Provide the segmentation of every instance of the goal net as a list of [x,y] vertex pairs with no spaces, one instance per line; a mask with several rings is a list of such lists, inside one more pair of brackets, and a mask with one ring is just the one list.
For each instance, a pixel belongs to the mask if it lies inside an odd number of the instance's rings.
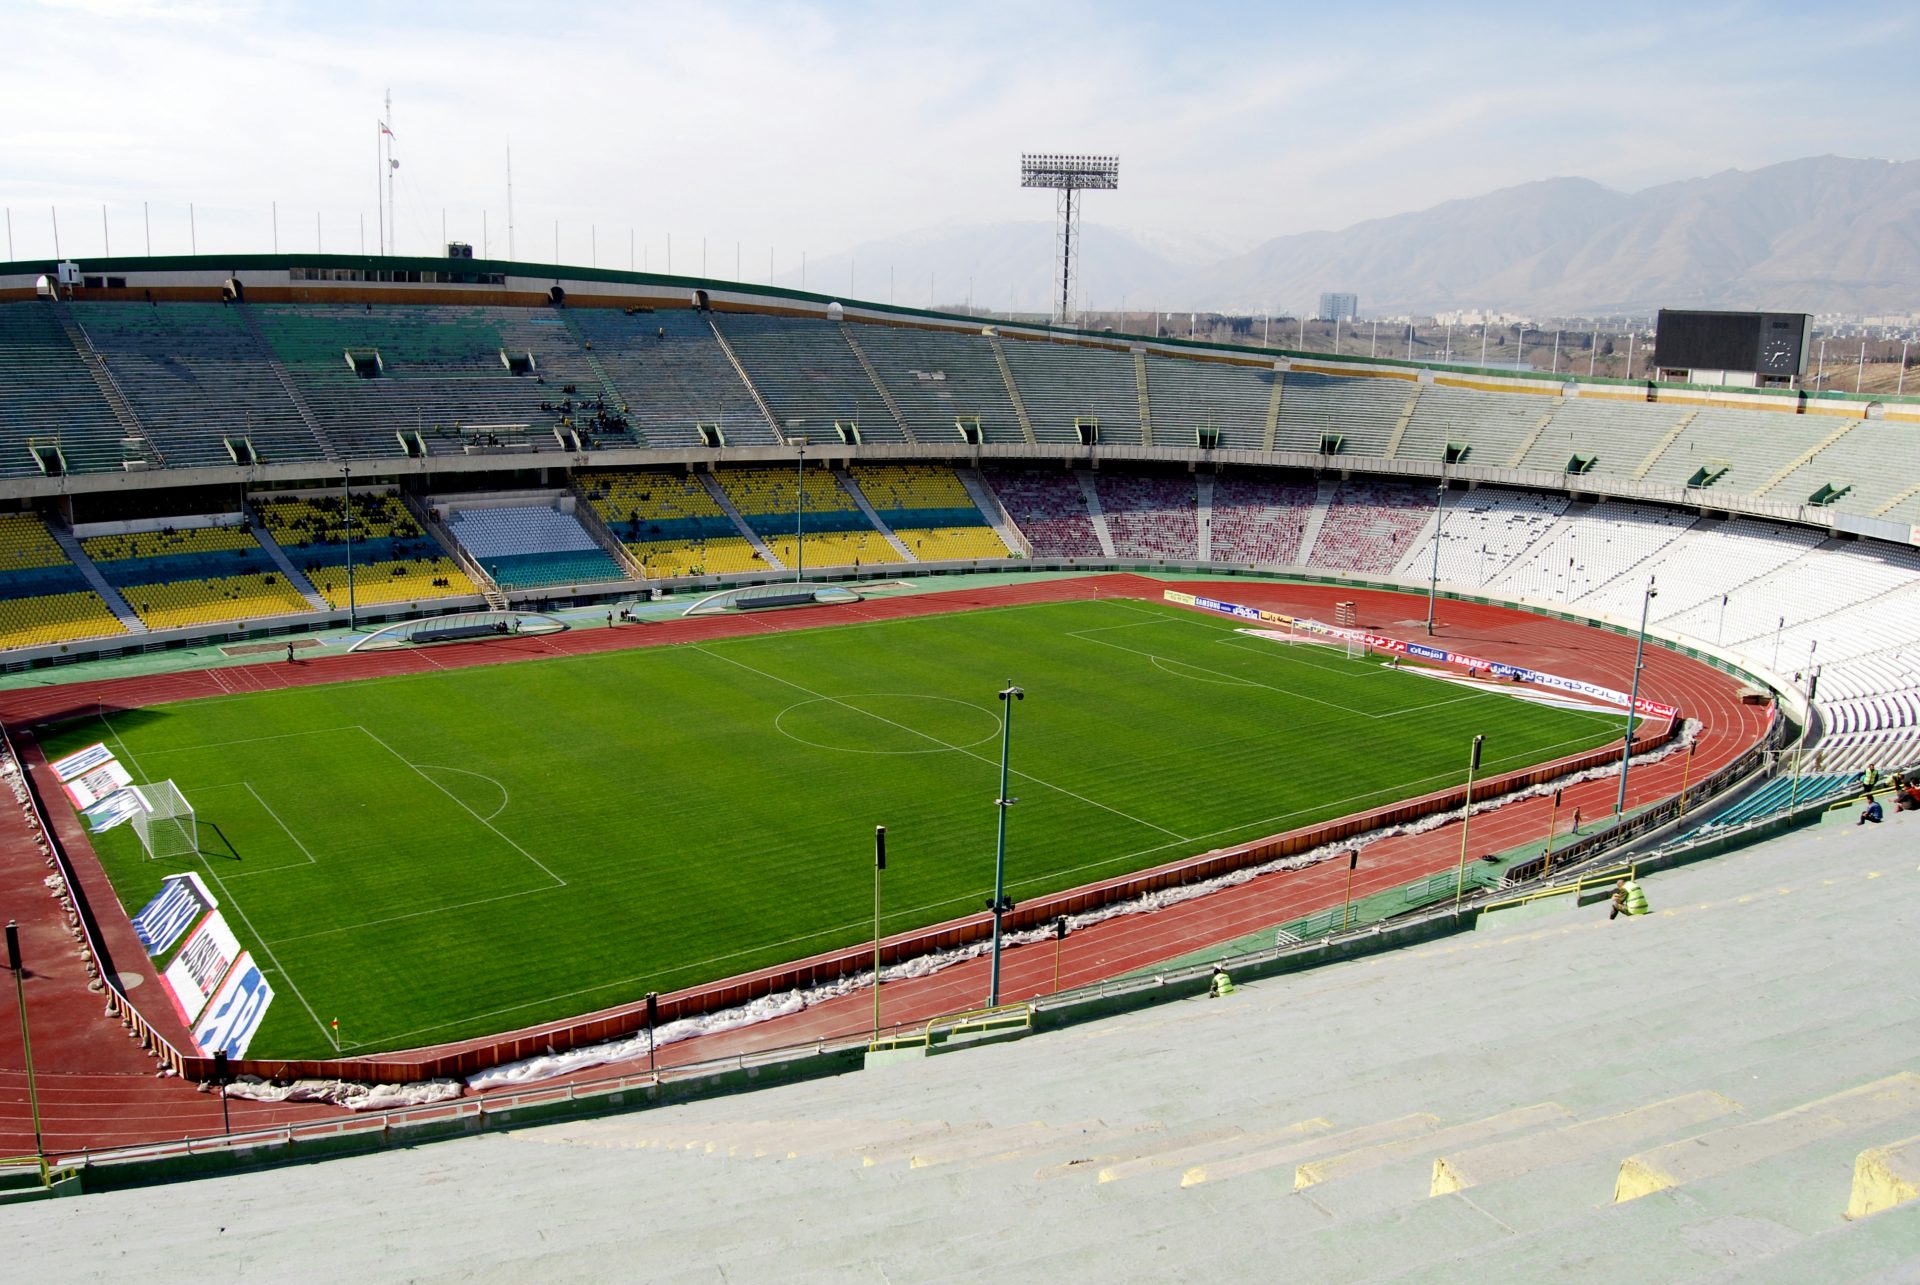
[[1353,601],[1344,601],[1336,603],[1335,620],[1336,625],[1346,632],[1344,638],[1346,656],[1351,659],[1364,658],[1369,654],[1365,643],[1358,633],[1357,615]]
[[149,858],[166,858],[197,854],[197,825],[195,812],[171,779],[132,787],[143,805],[132,814],[133,826]]

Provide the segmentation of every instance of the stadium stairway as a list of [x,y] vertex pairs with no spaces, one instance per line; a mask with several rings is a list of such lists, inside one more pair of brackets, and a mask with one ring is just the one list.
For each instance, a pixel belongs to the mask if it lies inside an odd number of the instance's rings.
[[[76,1275],[76,1246],[134,1244],[175,1264],[241,1262],[270,1274],[324,1256],[332,1271],[433,1276],[602,1273],[633,1264],[632,1219],[673,1230],[646,1251],[645,1275],[662,1280],[961,1277],[1018,1273],[1197,1279],[1238,1278],[1282,1264],[1288,1278],[1357,1280],[1656,1279],[1829,1279],[1882,1272],[1906,1280],[1920,1264],[1920,1201],[1911,1200],[1920,1109],[1920,1022],[1912,1003],[1912,940],[1920,919],[1920,877],[1905,816],[1872,831],[1827,826],[1644,880],[1653,913],[1610,923],[1602,902],[1395,952],[1248,984],[1228,1000],[1171,1003],[1040,1036],[898,1063],[867,1072],[591,1120],[522,1127],[354,1159],[208,1179],[185,1190],[126,1192],[24,1207],[12,1219],[13,1260],[26,1275]],[[381,1219],[365,1219],[367,1191],[380,1192]]]
[[700,473],[700,479],[715,502],[735,526],[739,534],[748,541],[764,560],[767,567],[777,569],[785,566],[759,535],[755,532],[720,484],[711,473]]
[[251,528],[254,538],[273,561],[287,580],[307,601],[316,612],[324,612],[331,609],[308,577],[289,558],[285,551],[273,537],[263,522],[255,520]]
[[1015,551],[1017,555],[1030,558],[1032,554],[1031,544],[1019,530],[979,470],[971,468],[956,468],[955,473],[981,513],[1009,550]]
[[1324,480],[1318,483],[1313,507],[1307,519],[1299,547],[1298,565],[1311,565],[1312,554],[1317,544],[1334,496],[1338,488],[1338,482]]
[[1196,489],[1197,555],[1201,561],[1212,561],[1212,517],[1214,478],[1211,474],[1195,474]]
[[857,508],[900,556],[902,561],[912,562],[917,560],[905,544],[883,520],[864,494],[851,474],[843,467],[836,467],[831,470],[835,479],[851,498]]
[[1115,545],[1107,519],[1102,507],[1095,481],[1089,470],[1075,470],[1075,476],[1079,484],[1093,529],[1104,556],[1111,558],[1116,556]]
[[146,625],[118,590],[107,581],[99,569],[85,553],[79,541],[64,523],[49,521],[47,525],[48,532],[79,570],[90,586],[102,599],[122,626],[130,633],[141,634],[149,632]]

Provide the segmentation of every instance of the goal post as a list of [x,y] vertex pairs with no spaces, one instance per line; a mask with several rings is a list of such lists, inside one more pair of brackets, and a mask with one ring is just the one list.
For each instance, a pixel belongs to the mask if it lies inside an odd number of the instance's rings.
[[141,805],[132,814],[133,827],[150,859],[197,855],[197,820],[194,810],[172,780],[168,779],[132,787]]

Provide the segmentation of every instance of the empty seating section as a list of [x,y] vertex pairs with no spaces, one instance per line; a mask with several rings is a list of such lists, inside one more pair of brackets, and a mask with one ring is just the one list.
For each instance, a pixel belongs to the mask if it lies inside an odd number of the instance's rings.
[[1506,396],[1434,384],[1423,387],[1395,458],[1422,461],[1445,461],[1447,445],[1457,443],[1470,447],[1462,462],[1476,466],[1506,467],[1542,418],[1558,403],[1540,396]]
[[70,567],[66,553],[54,539],[37,514],[0,514],[0,572],[12,572],[45,567]]
[[1263,448],[1266,418],[1276,371],[1238,364],[1146,356],[1151,422],[1157,445],[1195,446],[1195,428],[1209,427],[1218,431],[1221,448],[1258,450]]
[[1282,451],[1320,452],[1324,435],[1339,434],[1342,438],[1341,454],[1383,456],[1393,430],[1415,388],[1411,383],[1399,379],[1334,377],[1298,370],[1286,373],[1275,448]]
[[1104,553],[1089,515],[1078,477],[1066,470],[984,470],[984,476],[1017,528],[1027,537],[1035,557],[1099,557]]
[[713,475],[737,510],[784,567],[795,567],[800,551],[796,541],[796,487],[802,487],[804,520],[799,524],[805,538],[805,565],[831,566],[901,561],[901,554],[874,528],[830,470],[808,469],[802,485],[796,470],[783,468],[718,469]]
[[1791,460],[1813,447],[1839,424],[1823,417],[1711,409],[1700,410],[1656,461],[1645,477],[1648,482],[1682,486],[1692,484],[1703,470],[1726,471],[1710,483],[1714,490],[1742,494],[1750,492]]
[[836,423],[857,424],[861,440],[869,442],[901,442],[907,439],[836,323],[810,318],[791,318],[742,314],[715,314],[715,319],[748,374],[789,437],[800,436],[821,443],[838,441]]
[[343,610],[353,603],[409,602],[438,597],[472,596],[478,592],[469,577],[416,522],[396,494],[368,492],[353,495],[351,544],[349,548],[346,506],[339,495],[254,497],[253,505],[268,533],[332,607]]
[[455,509],[448,522],[449,532],[503,590],[527,590],[628,579],[623,567],[602,548],[575,516],[550,505],[513,505]]
[[[1557,520],[1570,503],[1564,496],[1485,488],[1448,492],[1439,531],[1438,580],[1475,590],[1556,528]],[[1434,567],[1431,530],[1427,539],[1416,542],[1398,568],[1404,576],[1427,576]]]
[[1010,336],[1003,339],[1002,348],[1038,442],[1077,443],[1076,421],[1097,422],[1100,442],[1116,444],[1140,444],[1139,393],[1133,356],[1128,352],[1082,345],[1018,340]]
[[1302,563],[1300,546],[1316,502],[1317,488],[1311,484],[1274,482],[1264,479],[1225,475],[1215,478],[1211,514],[1211,552],[1216,561],[1295,565]]
[[41,470],[28,449],[29,443],[58,444],[70,471],[119,470],[123,456],[120,442],[123,434],[112,410],[92,380],[81,356],[68,338],[50,304],[37,302],[0,304],[0,477],[37,477]]
[[652,447],[700,446],[699,424],[717,424],[728,445],[774,445],[776,438],[714,336],[705,314],[688,309],[626,312],[612,309],[586,308],[569,310],[567,317],[619,391],[636,434]]
[[1488,584],[1514,596],[1569,605],[1578,600],[1583,610],[1604,616],[1631,609],[1636,615],[1647,572],[1658,569],[1657,556],[1672,548],[1693,522],[1692,514],[1650,506],[1608,502],[1588,507],[1574,506],[1556,528],[1504,571],[1490,575]]
[[1097,492],[1117,556],[1189,560],[1198,558],[1197,495],[1193,477],[1184,474],[1174,477],[1100,474],[1095,475]]
[[1520,463],[1520,467],[1564,474],[1575,455],[1593,457],[1593,470],[1617,477],[1630,476],[1686,412],[1683,408],[1639,402],[1581,397],[1542,407],[1552,410],[1552,418]]
[[611,531],[651,578],[734,573],[767,569],[766,561],[726,514],[698,478],[685,472],[637,470],[598,470],[581,475],[578,486]]
[[1010,554],[997,532],[987,522],[952,468],[928,465],[854,464],[849,471],[855,483],[878,516],[920,561],[1006,558]]
[[1433,518],[1433,498],[1427,489],[1383,484],[1352,482],[1339,486],[1332,499],[1309,560],[1313,566],[1367,573],[1388,573],[1401,561],[1421,530]]
[[247,323],[243,308],[186,303],[136,304],[82,302],[67,306],[111,371],[151,441],[170,467],[234,464],[223,438],[248,438],[259,458],[272,464],[324,459],[325,449],[313,437],[271,366],[271,359]]
[[989,341],[984,335],[880,325],[863,325],[852,332],[903,413],[917,439],[936,443],[959,440],[956,421],[977,417],[984,442],[1020,442],[1025,440]]
[[[1858,513],[1875,514],[1904,492],[1914,479],[1911,463],[1920,457],[1920,426],[1889,421],[1863,420],[1765,493],[1765,498],[1792,504],[1806,503],[1837,492],[1836,505]],[[1845,422],[1816,417],[1815,426],[1824,429],[1823,438]]]
[[190,526],[132,533],[96,535],[81,540],[83,551],[149,629],[157,631],[211,624],[265,619],[313,611],[312,604],[285,576],[245,525]]
[[[376,309],[328,305],[250,305],[265,338],[340,454],[357,458],[401,455],[397,433],[418,431],[431,454],[460,454],[473,431],[488,431],[501,440],[523,440],[543,450],[559,449],[551,430],[558,417],[539,405],[562,399],[560,384],[543,376],[512,374],[500,358],[503,350],[527,345],[509,343],[502,322],[525,326],[525,311],[476,307],[384,305]],[[348,354],[378,355],[378,375],[365,378],[348,358]],[[552,347],[577,347],[563,330],[553,331]],[[533,351],[537,362],[543,365],[553,352]]]
[[38,514],[0,514],[0,649],[38,646],[125,632],[122,625],[53,538]]
[[[1797,669],[1806,658],[1807,642],[1793,642],[1803,627],[1833,613],[1904,586],[1914,576],[1913,559],[1879,547],[1851,546],[1828,540],[1770,574],[1730,588],[1723,614],[1719,597],[1712,597],[1683,610],[1656,602],[1653,618],[1665,628],[1710,642],[1723,635],[1725,644],[1757,657],[1762,664],[1772,665],[1774,636],[1784,633],[1780,664]],[[1846,631],[1857,626],[1857,619],[1825,623],[1821,628],[1805,632],[1807,637],[1821,637],[1821,650],[1859,651],[1848,644]]]

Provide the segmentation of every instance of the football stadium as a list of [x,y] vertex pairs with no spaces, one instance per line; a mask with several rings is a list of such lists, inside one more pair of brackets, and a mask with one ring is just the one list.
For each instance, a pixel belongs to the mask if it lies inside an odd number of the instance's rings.
[[[29,1268],[184,1261],[429,1278],[971,1277],[1020,1270],[1158,1278],[1519,1279],[1637,1267],[1660,1278],[1901,1279],[1920,1259],[1920,1054],[1910,930],[1920,918],[1907,774],[1920,768],[1920,396],[1808,386],[1805,314],[1668,312],[1640,377],[1494,363],[1128,332],[1070,316],[1066,248],[1054,317],[929,308],[738,279],[493,257],[453,241],[444,253],[67,254],[0,263],[0,768],[18,805],[0,827],[10,974],[0,1019],[0,1212]],[[1100,190],[1108,157],[1024,157],[1025,186]],[[672,1259],[619,1269],[636,1224]]]

